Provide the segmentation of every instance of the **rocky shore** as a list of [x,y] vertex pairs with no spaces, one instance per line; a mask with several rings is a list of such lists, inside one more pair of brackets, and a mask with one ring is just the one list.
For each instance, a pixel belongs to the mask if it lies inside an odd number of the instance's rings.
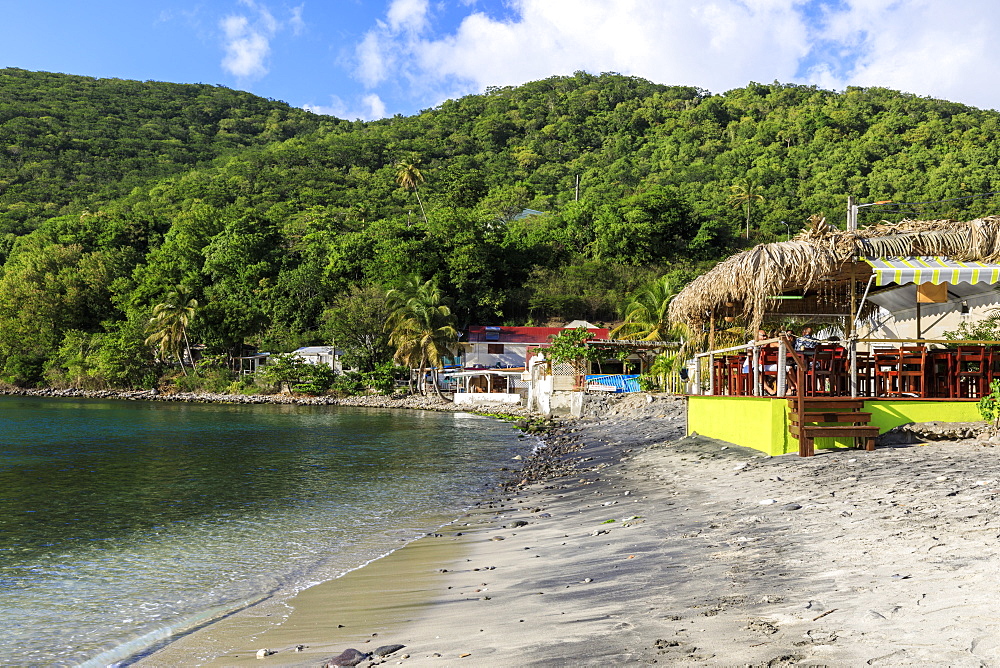
[[[169,393],[152,390],[86,390],[74,388],[62,389],[47,388],[35,389],[4,387],[0,389],[0,396],[19,396],[61,398],[78,398],[147,401],[242,404],[265,404],[319,406],[342,406],[372,408],[424,410],[438,411],[468,412],[469,408],[431,396],[412,395],[400,396],[361,395],[349,397],[343,397],[279,394],[259,394],[253,395],[233,394],[173,392]],[[522,406],[504,406],[496,407],[497,412],[509,415],[528,417],[528,412]]]

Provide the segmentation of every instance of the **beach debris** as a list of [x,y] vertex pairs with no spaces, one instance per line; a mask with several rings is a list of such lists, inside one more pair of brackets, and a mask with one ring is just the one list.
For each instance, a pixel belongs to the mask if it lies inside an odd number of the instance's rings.
[[351,667],[356,666],[371,656],[370,654],[362,652],[354,648],[350,648],[345,650],[339,655],[328,660],[322,664],[322,668],[328,668]]
[[256,658],[261,659],[276,653],[276,651],[271,650],[267,648],[261,648],[256,653]]
[[297,652],[303,652],[306,647],[305,645],[301,644],[295,646],[294,651]]
[[394,653],[406,647],[404,644],[391,644],[389,645],[384,645],[377,648],[372,652],[372,657],[384,657]]
[[759,500],[759,505],[770,505],[778,502],[777,501],[776,499],[765,499],[760,501]]

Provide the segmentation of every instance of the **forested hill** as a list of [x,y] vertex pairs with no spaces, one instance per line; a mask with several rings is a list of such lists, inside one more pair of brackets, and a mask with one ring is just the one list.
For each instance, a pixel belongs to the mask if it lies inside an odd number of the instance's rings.
[[[9,228],[24,220],[11,213],[13,187],[25,209],[58,212],[11,248],[0,279],[0,377],[21,382],[41,379],[46,369],[69,369],[82,354],[108,382],[136,382],[122,366],[143,353],[143,329],[153,306],[179,285],[199,304],[189,334],[214,352],[233,352],[246,342],[277,351],[333,339],[339,324],[370,306],[369,321],[378,321],[377,297],[409,274],[435,279],[455,301],[461,324],[542,322],[549,318],[611,320],[626,294],[666,272],[682,280],[746,243],[784,238],[816,213],[841,223],[847,197],[908,202],[953,199],[999,189],[1000,114],[877,88],[832,92],[806,86],[753,84],[717,96],[693,87],[658,85],[632,77],[578,73],[451,100],[417,115],[365,123],[325,119],[225,89],[117,82],[123,92],[105,103],[120,104],[128,127],[151,133],[133,144],[140,173],[114,156],[112,145],[77,156],[75,169],[59,172],[67,158],[37,128],[40,118],[3,115],[4,175],[11,172],[17,146],[34,146],[39,179],[29,173],[3,191]],[[65,99],[78,99],[95,80],[7,71],[9,79],[38,77]],[[961,199],[920,213],[964,217],[996,211],[995,199]],[[163,159],[173,174],[112,199],[114,182],[147,179]],[[148,86],[159,92],[153,112],[133,89]],[[59,141],[70,143],[81,130],[65,116]],[[233,153],[180,173],[176,165],[211,158],[215,151]],[[212,123],[199,124],[197,110],[208,106]],[[79,113],[93,121],[86,129],[100,126],[97,112]],[[121,170],[119,177],[96,176],[106,169]],[[525,208],[544,215],[517,216]]]
[[45,218],[63,213],[65,207],[78,208],[126,194],[130,189],[248,146],[276,142],[317,128],[323,118],[281,103],[223,87],[92,78],[6,68],[0,70],[0,233],[20,233],[33,228]]

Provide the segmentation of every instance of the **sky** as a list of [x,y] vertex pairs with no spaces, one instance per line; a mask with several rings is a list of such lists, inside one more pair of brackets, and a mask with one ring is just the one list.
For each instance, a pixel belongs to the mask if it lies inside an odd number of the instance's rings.
[[0,0],[0,66],[100,77],[223,85],[338,117],[370,119],[418,113],[451,98],[582,70],[593,73],[618,72],[669,85],[690,85],[718,94],[753,82],[811,84],[838,92],[849,86],[879,86],[989,109],[1000,109],[1000,53],[992,37],[1000,33],[1000,2],[991,0],[199,0]]

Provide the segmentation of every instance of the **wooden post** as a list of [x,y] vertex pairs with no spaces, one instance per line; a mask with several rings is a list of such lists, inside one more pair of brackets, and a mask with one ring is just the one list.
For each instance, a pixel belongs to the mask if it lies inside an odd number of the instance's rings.
[[758,397],[763,395],[762,388],[762,383],[759,360],[759,348],[757,345],[756,341],[753,342],[752,357],[752,369],[754,384],[754,396]]
[[855,315],[857,311],[856,279],[855,274],[856,264],[852,262],[850,282],[850,312],[847,330],[849,350],[849,382],[850,394],[852,398],[858,397],[857,368],[857,350],[855,326]]
[[709,336],[708,347],[710,351],[715,350],[715,327],[714,308],[710,312],[710,321]]
[[787,372],[786,355],[787,357],[785,337],[781,336],[778,347],[777,373],[776,394],[777,397],[784,397],[786,393],[786,387],[787,381],[786,376]]
[[709,377],[709,396],[715,396],[716,392],[715,383],[715,379],[716,375],[714,365],[714,353],[710,351],[708,357],[709,363],[708,362]]

